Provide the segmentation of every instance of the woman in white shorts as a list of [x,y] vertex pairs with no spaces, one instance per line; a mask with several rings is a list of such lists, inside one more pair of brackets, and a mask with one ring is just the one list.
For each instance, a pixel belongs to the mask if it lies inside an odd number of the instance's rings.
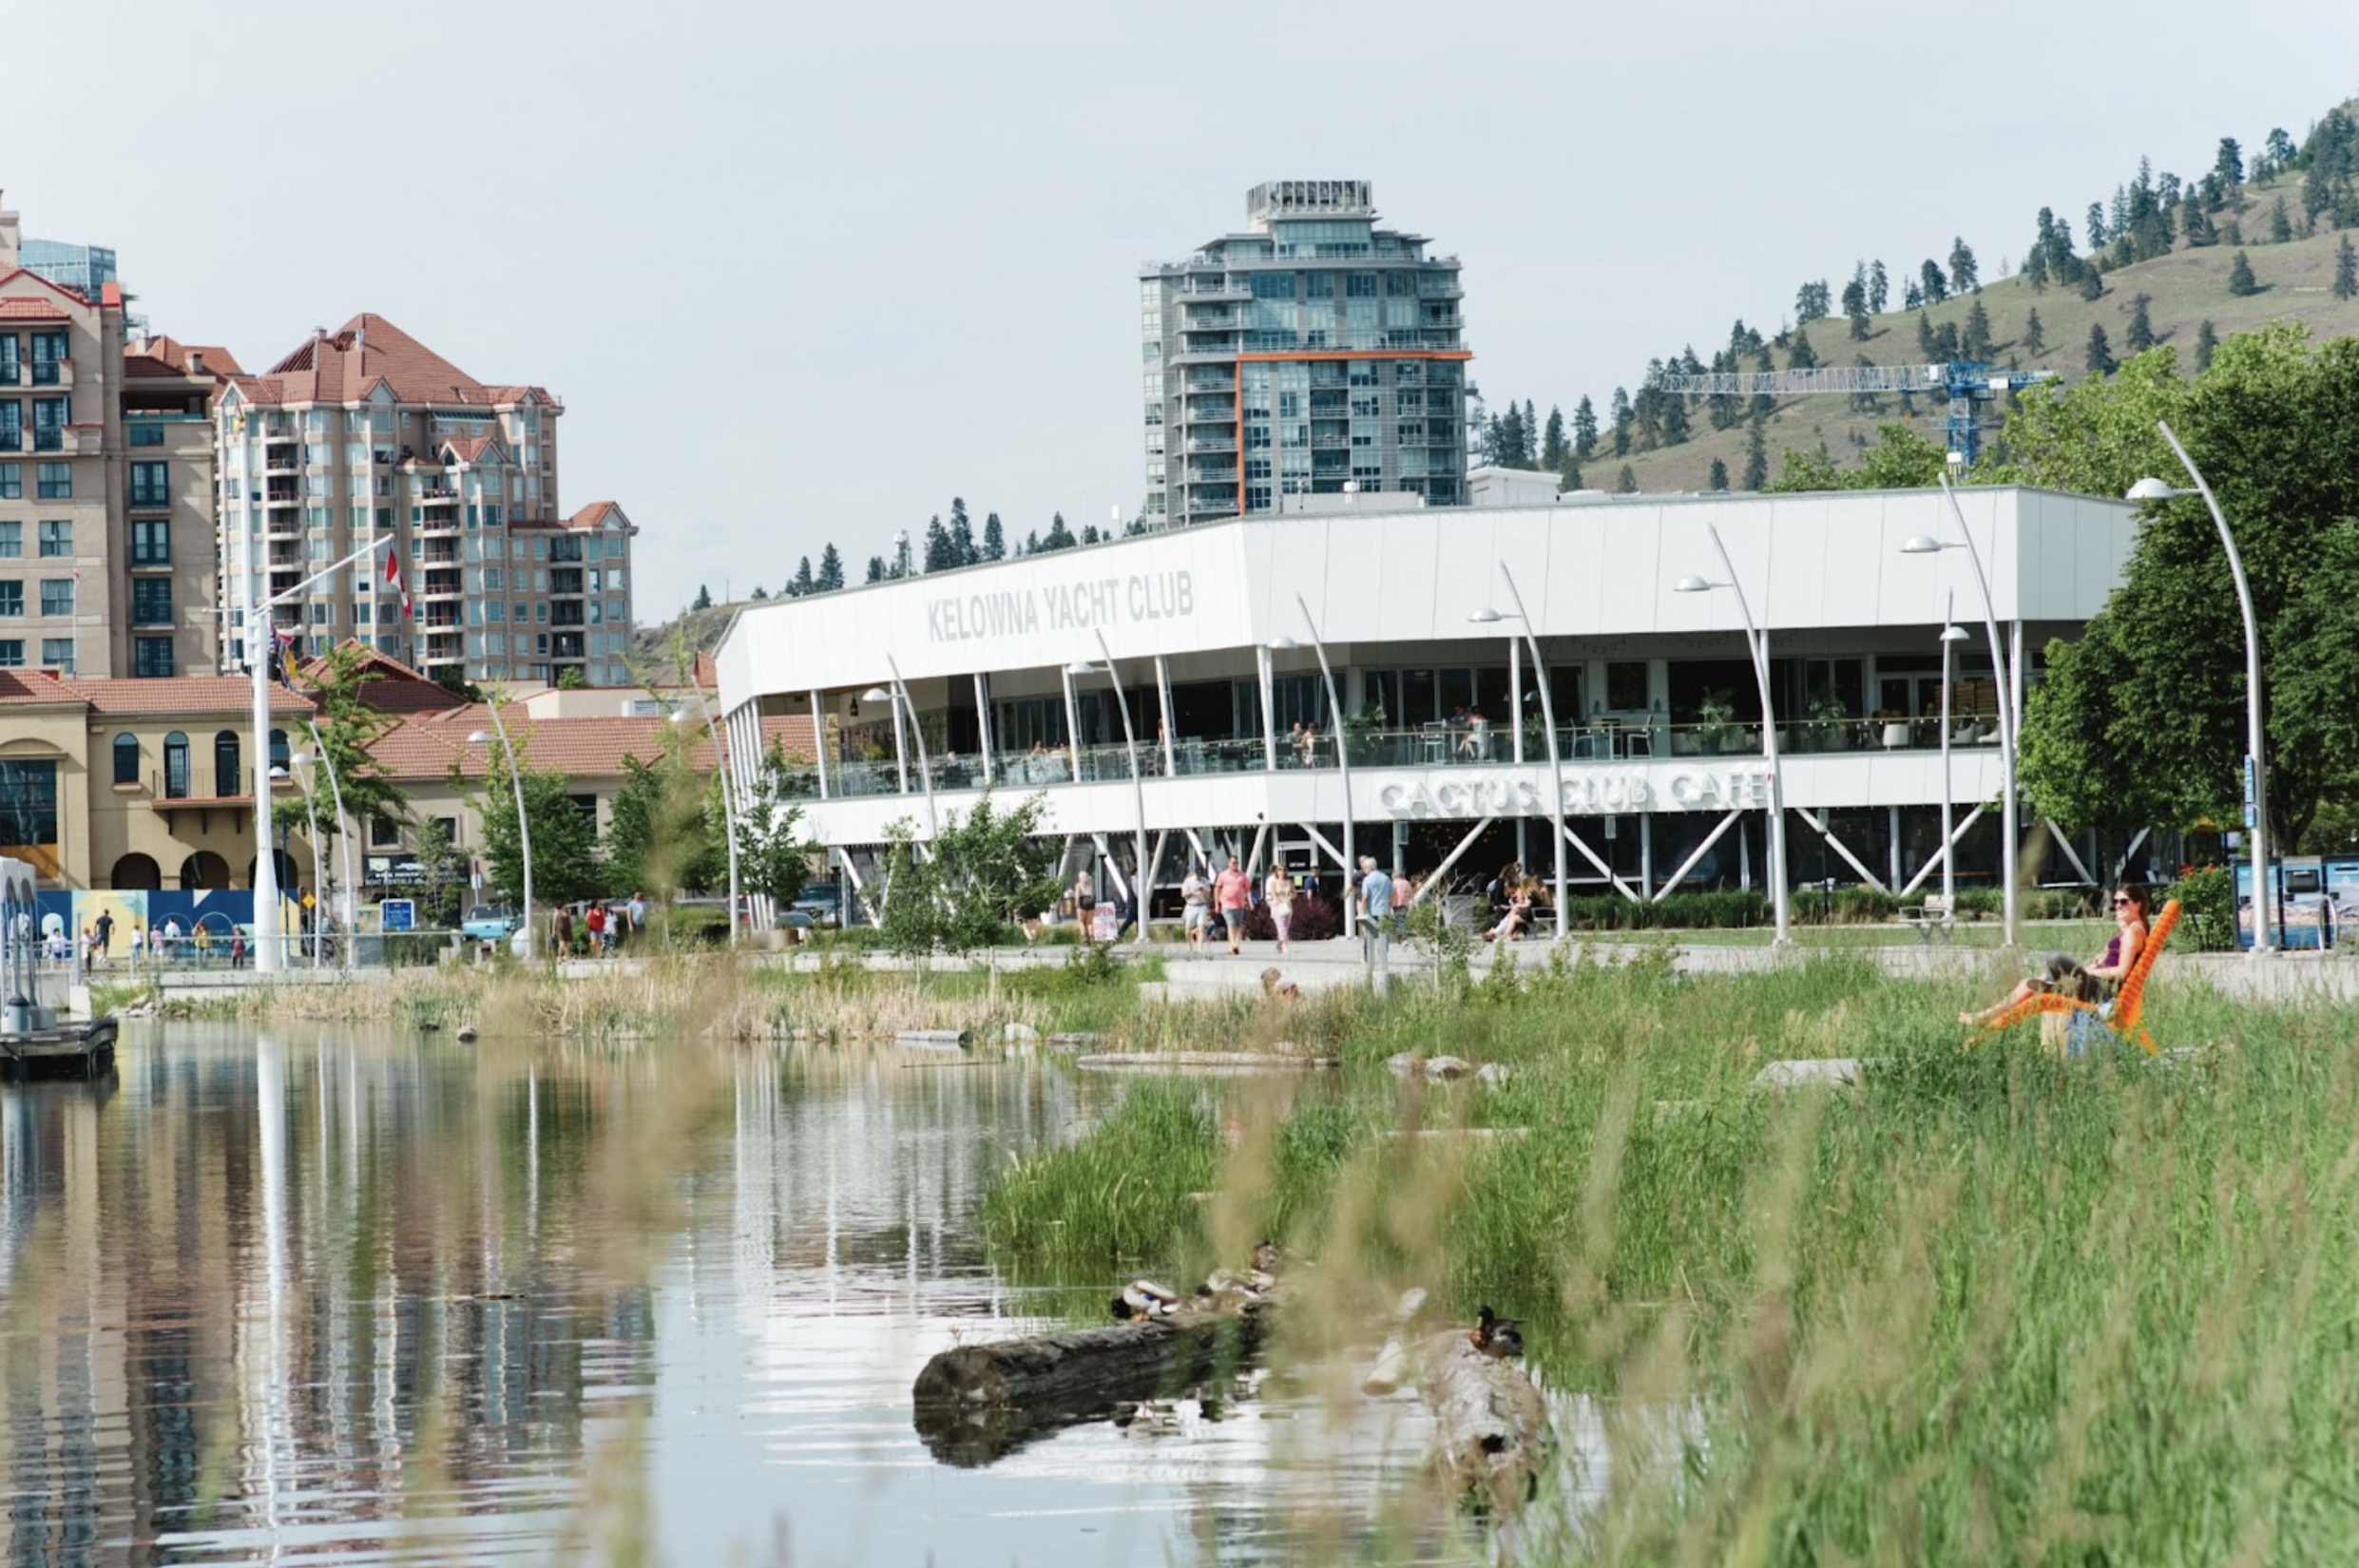
[[1265,896],[1276,933],[1277,951],[1283,953],[1287,951],[1290,935],[1292,906],[1295,886],[1286,867],[1280,862],[1274,865],[1265,881]]
[[1196,869],[1191,869],[1182,885],[1183,904],[1183,931],[1191,946],[1200,950],[1209,929],[1210,908],[1208,884]]

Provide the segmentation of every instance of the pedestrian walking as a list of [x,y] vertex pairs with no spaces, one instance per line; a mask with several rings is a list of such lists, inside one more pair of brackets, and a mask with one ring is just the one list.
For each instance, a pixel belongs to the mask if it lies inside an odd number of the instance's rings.
[[102,909],[93,927],[95,963],[103,965],[109,961],[114,921],[111,911]]
[[1275,932],[1277,951],[1282,955],[1288,951],[1295,885],[1286,866],[1282,861],[1274,863],[1265,882],[1264,896],[1271,912]]
[[1251,895],[1251,880],[1242,868],[1240,858],[1233,854],[1229,857],[1226,869],[1217,877],[1215,887],[1216,902],[1220,911],[1231,955],[1238,955],[1250,910]]
[[1359,860],[1360,879],[1357,896],[1358,924],[1364,944],[1364,959],[1373,967],[1381,968],[1388,963],[1391,933],[1391,901],[1392,880],[1377,864],[1374,857],[1363,855]]
[[1210,887],[1196,865],[1191,866],[1181,888],[1183,902],[1183,933],[1193,949],[1200,951],[1208,929],[1210,908]]

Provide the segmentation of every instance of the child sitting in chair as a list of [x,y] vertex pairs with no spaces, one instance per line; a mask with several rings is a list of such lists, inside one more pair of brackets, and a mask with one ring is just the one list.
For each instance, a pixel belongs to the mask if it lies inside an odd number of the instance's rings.
[[1992,1022],[2015,1004],[2039,992],[2058,993],[2095,1004],[2110,999],[2143,949],[2148,934],[2150,895],[2143,886],[2125,885],[2117,889],[2112,902],[2119,928],[2097,962],[2084,966],[2067,954],[2056,953],[2046,959],[2043,975],[2025,980],[2000,1004],[1981,1012],[1961,1012],[1959,1023],[1975,1026]]

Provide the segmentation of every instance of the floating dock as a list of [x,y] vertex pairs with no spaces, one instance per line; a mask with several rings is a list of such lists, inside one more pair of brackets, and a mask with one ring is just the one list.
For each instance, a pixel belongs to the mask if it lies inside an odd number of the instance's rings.
[[111,1015],[92,1022],[0,1032],[0,1077],[16,1080],[43,1077],[98,1078],[113,1069],[119,1023]]

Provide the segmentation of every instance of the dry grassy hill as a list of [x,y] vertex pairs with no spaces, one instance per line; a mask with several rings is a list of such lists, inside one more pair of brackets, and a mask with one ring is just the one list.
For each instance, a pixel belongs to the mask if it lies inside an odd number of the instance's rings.
[[[2149,295],[2149,319],[2158,342],[2177,349],[2182,373],[2191,373],[2200,322],[2209,319],[2221,339],[2288,316],[2303,320],[2317,338],[2359,335],[2359,299],[2337,301],[2330,292],[2342,232],[2325,232],[2281,244],[2250,243],[2243,246],[2260,291],[2243,297],[2231,294],[2228,280],[2237,247],[2228,244],[2180,251],[2104,274],[2105,292],[2093,301],[2055,283],[2039,293],[2019,274],[1928,309],[1931,324],[1963,324],[1976,300],[1990,319],[1995,363],[2054,371],[2065,381],[2083,377],[2091,325],[2102,324],[2116,358],[2129,357],[2125,339],[2136,295]],[[1626,461],[1640,490],[1654,492],[1704,489],[1716,456],[1726,464],[1733,482],[1742,479],[1747,429],[1710,430],[1697,399],[1695,436],[1682,445],[1615,458],[1607,431],[1582,476],[1590,488],[1614,488]],[[1774,479],[1785,449],[1825,448],[1840,468],[1853,465],[1856,445],[1873,444],[1877,425],[1904,419],[1897,397],[1885,397],[1877,413],[1853,413],[1848,396],[1822,394],[1781,399],[1764,432]],[[1812,323],[1807,331],[1820,365],[1921,363],[1915,313],[1895,311],[1870,317],[1867,341],[1852,341],[1842,316]],[[2230,212],[2249,233],[2265,232],[2272,201],[2281,191],[2297,212],[2298,181],[2250,189],[2242,213]],[[1937,440],[1947,403],[1938,394],[1915,398],[1915,430]],[[2023,341],[2028,316],[2038,311],[2045,349],[2028,353]]]

